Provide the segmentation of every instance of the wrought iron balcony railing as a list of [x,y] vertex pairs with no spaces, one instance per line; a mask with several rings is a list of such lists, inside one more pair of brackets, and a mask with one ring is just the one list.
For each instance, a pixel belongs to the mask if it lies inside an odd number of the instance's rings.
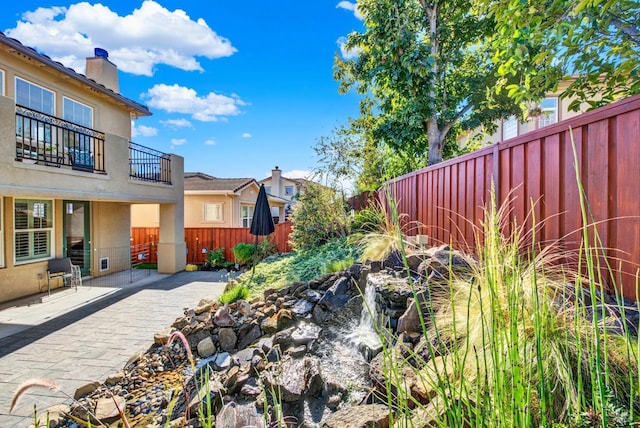
[[35,163],[47,166],[58,167],[64,166],[79,170],[95,173],[105,173],[104,147],[105,137],[104,133],[21,106],[16,106],[16,160],[24,162]]
[[130,156],[130,177],[131,179],[171,184],[171,155],[130,142],[129,146]]

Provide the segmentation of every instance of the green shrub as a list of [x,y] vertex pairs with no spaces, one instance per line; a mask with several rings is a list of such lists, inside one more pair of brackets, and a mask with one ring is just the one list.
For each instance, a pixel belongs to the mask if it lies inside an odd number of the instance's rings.
[[224,248],[209,250],[207,258],[207,262],[211,268],[216,268],[223,267],[224,261],[225,263]]
[[372,205],[374,206],[355,212],[353,217],[351,229],[353,233],[360,233],[375,232],[381,229],[385,222],[385,214],[379,207],[379,205]]
[[273,242],[266,236],[262,241],[260,241],[257,247],[257,256],[259,260],[261,260],[271,255],[277,254],[278,250],[277,245]]
[[241,265],[251,265],[256,247],[254,244],[238,243],[233,248],[234,255],[237,263]]
[[334,273],[339,272],[345,270],[350,267],[354,264],[354,258],[349,257],[345,259],[335,260],[331,260],[326,262],[322,270],[323,274]]
[[218,301],[223,304],[229,304],[237,301],[242,300],[247,298],[249,294],[249,290],[246,286],[240,285],[235,285],[232,289],[225,292],[219,297]]
[[294,208],[291,216],[292,230],[290,241],[294,248],[304,250],[314,248],[325,243],[348,234],[349,222],[344,201],[339,198],[334,190],[314,183],[310,183],[305,186],[305,191],[299,195],[298,201]]

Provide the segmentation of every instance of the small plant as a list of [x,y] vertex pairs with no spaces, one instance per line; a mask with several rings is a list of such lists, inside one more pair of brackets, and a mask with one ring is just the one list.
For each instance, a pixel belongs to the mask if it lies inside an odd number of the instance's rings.
[[278,253],[277,245],[273,242],[266,236],[262,241],[260,241],[257,247],[257,256],[259,260],[261,260],[267,257]]
[[218,268],[222,267],[225,261],[224,251],[224,247],[219,249],[211,249],[208,251],[207,260],[209,267],[214,268]]
[[348,268],[354,264],[354,259],[349,257],[345,259],[339,260],[335,260],[327,261],[324,266],[322,270],[324,274],[340,272]]
[[249,294],[249,290],[248,287],[241,285],[236,285],[230,290],[223,293],[218,299],[220,303],[225,304],[229,304],[235,302],[239,300],[243,300],[247,298]]
[[237,263],[241,265],[250,266],[253,260],[254,254],[256,248],[254,244],[241,243],[237,243],[233,248],[234,255]]
[[372,203],[369,207],[354,213],[351,227],[352,233],[366,233],[379,231],[385,223],[385,215],[378,205],[373,200]]

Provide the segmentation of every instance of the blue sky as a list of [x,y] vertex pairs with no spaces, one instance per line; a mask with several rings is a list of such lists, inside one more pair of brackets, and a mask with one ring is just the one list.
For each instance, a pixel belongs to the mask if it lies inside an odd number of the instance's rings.
[[85,57],[93,56],[94,46],[109,50],[109,59],[119,67],[120,93],[148,106],[154,115],[134,122],[134,142],[166,152],[179,154],[185,158],[185,171],[198,171],[221,177],[252,177],[259,180],[267,176],[276,164],[286,176],[301,177],[318,166],[312,147],[320,136],[329,135],[333,128],[358,114],[358,98],[356,94],[339,95],[332,73],[334,55],[341,52],[341,43],[350,32],[361,30],[362,23],[353,2],[328,0],[269,2],[142,0],[107,0],[100,2],[78,2],[66,0],[5,1],[0,16],[0,30],[83,74]]

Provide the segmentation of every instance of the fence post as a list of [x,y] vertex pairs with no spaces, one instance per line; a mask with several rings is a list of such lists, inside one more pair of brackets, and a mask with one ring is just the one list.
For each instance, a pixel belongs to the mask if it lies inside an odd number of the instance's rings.
[[499,146],[500,142],[496,142],[493,147],[493,168],[492,177],[495,194],[496,202],[497,206],[500,206],[501,201],[500,200],[500,174],[499,151]]

